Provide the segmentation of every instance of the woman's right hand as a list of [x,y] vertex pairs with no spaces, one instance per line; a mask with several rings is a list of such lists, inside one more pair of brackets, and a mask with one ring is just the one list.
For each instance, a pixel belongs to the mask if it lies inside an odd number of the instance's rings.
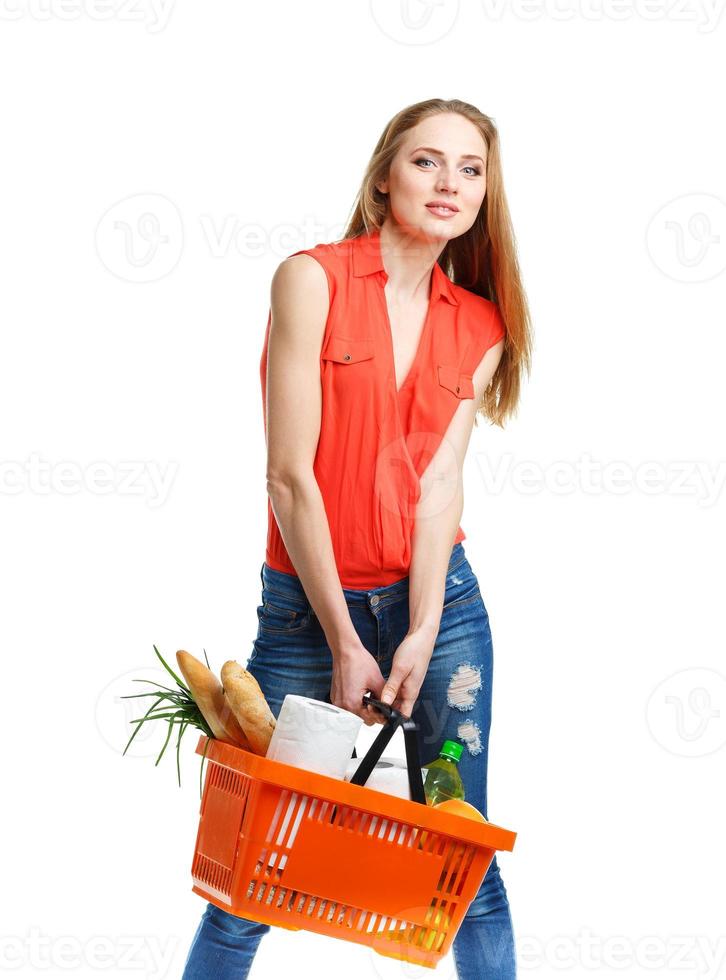
[[385,681],[376,660],[362,644],[357,645],[344,651],[334,652],[331,688],[330,694],[331,703],[361,717],[368,726],[386,721],[373,707],[363,704],[363,694],[370,693],[379,701]]

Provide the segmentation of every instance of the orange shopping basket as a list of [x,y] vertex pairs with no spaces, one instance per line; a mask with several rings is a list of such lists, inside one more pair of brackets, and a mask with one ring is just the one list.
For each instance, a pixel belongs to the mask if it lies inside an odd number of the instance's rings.
[[[386,704],[364,694],[363,702],[375,706],[387,720],[349,783],[266,758],[221,741],[201,735],[195,752],[208,758],[192,872],[193,891],[224,910],[247,919],[295,930],[301,929],[367,945],[380,954],[432,968],[447,954],[469,905],[477,893],[496,850],[511,851],[517,834],[501,827],[441,811],[426,805],[416,738],[417,724]],[[365,783],[399,724],[404,732],[411,801],[365,787]]]

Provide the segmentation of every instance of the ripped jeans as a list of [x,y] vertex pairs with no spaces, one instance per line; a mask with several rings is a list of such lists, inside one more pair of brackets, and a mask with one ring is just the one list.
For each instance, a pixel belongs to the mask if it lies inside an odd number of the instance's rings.
[[[421,765],[435,760],[445,739],[455,739],[465,745],[459,765],[467,800],[487,817],[487,763],[492,701],[493,650],[488,614],[475,576],[466,557],[461,541],[453,546],[449,564],[440,627],[431,659],[412,717],[417,722]],[[262,563],[262,603],[258,608],[258,633],[247,666],[260,685],[274,715],[278,716],[285,695],[290,693],[330,702],[332,656],[322,629],[297,577],[273,569]],[[459,980],[512,980],[516,975],[514,936],[508,900],[495,855],[451,947]],[[260,941],[272,927],[233,915],[208,902],[189,950],[182,980],[246,980]],[[389,677],[393,655],[408,630],[409,618],[407,576],[392,584],[368,590],[343,589],[353,624],[365,648],[376,658],[384,678]]]

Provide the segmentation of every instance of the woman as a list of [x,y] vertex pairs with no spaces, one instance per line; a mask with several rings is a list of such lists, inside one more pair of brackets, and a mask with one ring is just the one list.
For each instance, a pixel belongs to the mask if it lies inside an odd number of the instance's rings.
[[[287,693],[325,700],[360,715],[368,726],[384,719],[361,699],[367,691],[416,720],[422,765],[434,760],[445,738],[465,746],[459,766],[468,800],[487,816],[486,773],[491,710],[493,648],[487,611],[462,544],[462,465],[477,411],[500,425],[516,409],[522,372],[529,369],[531,337],[501,173],[497,130],[491,120],[466,102],[434,99],[405,108],[385,127],[368,167],[345,238],[294,253],[280,264],[272,280],[270,310],[260,366],[267,451],[268,529],[258,633],[248,665],[276,716]],[[506,892],[495,857],[451,947],[460,980],[508,980],[515,976],[514,934]],[[230,914],[208,903],[189,953],[183,980],[246,978],[260,940],[271,927]]]

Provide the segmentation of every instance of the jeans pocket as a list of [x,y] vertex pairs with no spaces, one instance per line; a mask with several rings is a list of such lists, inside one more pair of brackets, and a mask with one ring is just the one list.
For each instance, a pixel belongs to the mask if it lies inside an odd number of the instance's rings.
[[448,574],[446,581],[443,610],[479,601],[483,602],[478,581],[468,562],[464,561],[458,567]]
[[257,608],[258,621],[260,630],[268,633],[281,634],[288,634],[300,632],[310,624],[312,611],[307,601],[286,596],[263,589],[262,602]]

